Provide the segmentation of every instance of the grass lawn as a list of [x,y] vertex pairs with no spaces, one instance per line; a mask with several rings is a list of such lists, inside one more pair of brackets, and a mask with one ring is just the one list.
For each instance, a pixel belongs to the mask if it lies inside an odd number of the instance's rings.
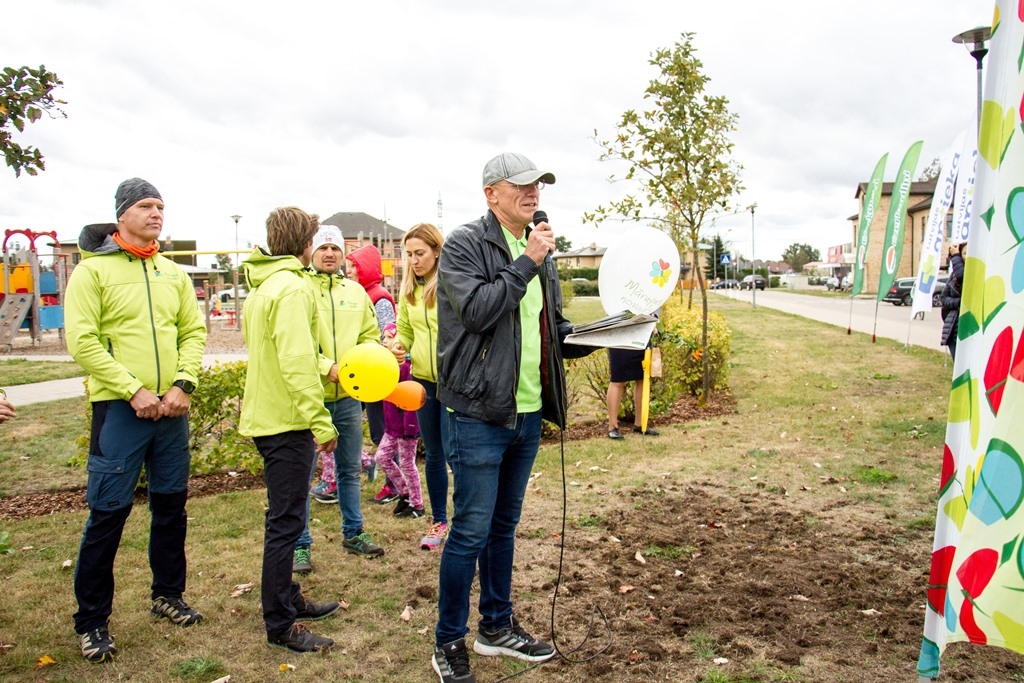
[[[520,677],[525,681],[689,681],[713,683],[912,680],[921,628],[949,381],[941,353],[880,340],[767,309],[715,297],[711,305],[726,316],[734,332],[730,383],[736,414],[660,427],[663,436],[615,443],[603,438],[542,447],[519,529],[514,596],[517,612],[534,635],[548,637],[553,589],[561,572],[557,620],[558,642],[567,649],[583,640],[594,604],[606,611],[613,637],[606,651],[585,664],[554,663]],[[259,596],[265,492],[253,489],[190,500],[188,601],[208,617],[198,628],[180,629],[149,617],[148,511],[139,505],[128,521],[115,569],[117,588],[111,626],[121,653],[115,664],[91,665],[81,660],[70,617],[76,608],[71,584],[85,511],[0,523],[12,550],[0,560],[4,598],[0,603],[0,679],[97,682],[111,680],[208,682],[230,673],[232,683],[275,681],[437,681],[429,665],[435,619],[438,554],[417,549],[426,521],[395,519],[386,508],[368,503],[379,483],[363,486],[365,528],[388,552],[375,561],[342,552],[337,507],[313,504],[314,572],[301,583],[311,598],[344,600],[344,610],[312,627],[339,642],[332,655],[296,655],[265,646]],[[0,427],[0,493],[84,479],[82,471],[68,472],[59,454],[81,431],[79,403],[20,409],[18,421]],[[1020,662],[993,647],[947,657],[948,673],[962,680],[998,680]],[[526,669],[524,664],[470,654],[475,673],[481,681],[492,681]],[[802,572],[812,570],[858,588],[845,597],[831,595],[828,583],[795,584]],[[566,315],[575,322],[588,322],[604,315],[596,299],[576,300]],[[771,636],[765,630],[801,618],[800,630]],[[600,624],[583,651],[599,649],[607,640]],[[27,449],[35,431],[47,434],[43,451]],[[781,596],[767,615],[759,612],[774,591]],[[858,610],[877,607],[881,616],[865,618]],[[255,584],[253,591],[231,596],[240,584]],[[56,663],[35,671],[43,655]],[[476,632],[475,598],[468,627]],[[814,562],[798,552],[815,547]],[[731,541],[729,552],[708,544]]]
[[35,361],[18,358],[0,360],[0,386],[10,386],[76,377],[81,377],[86,374],[75,361]]

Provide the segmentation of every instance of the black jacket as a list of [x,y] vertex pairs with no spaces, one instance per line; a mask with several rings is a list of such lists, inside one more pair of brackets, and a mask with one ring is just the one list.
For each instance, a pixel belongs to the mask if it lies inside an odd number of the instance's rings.
[[958,323],[964,272],[964,262],[961,254],[954,254],[949,261],[949,276],[941,294],[941,313],[943,324],[940,340],[942,345],[949,345],[949,341],[956,338],[958,330]]
[[517,417],[516,402],[522,333],[519,305],[532,278],[539,275],[544,299],[541,326],[541,369],[543,418],[565,429],[567,404],[563,357],[582,357],[592,352],[594,348],[562,343],[573,327],[562,315],[561,291],[554,266],[548,256],[540,267],[524,254],[513,260],[499,223],[492,211],[486,215],[453,231],[445,240],[438,265],[438,400],[447,407],[483,421],[513,428]]

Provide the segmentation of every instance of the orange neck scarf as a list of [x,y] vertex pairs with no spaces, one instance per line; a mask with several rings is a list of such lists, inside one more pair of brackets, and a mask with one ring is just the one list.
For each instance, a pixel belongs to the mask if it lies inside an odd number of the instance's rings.
[[123,240],[119,232],[113,232],[113,240],[126,252],[141,259],[150,258],[159,252],[159,243],[155,240],[145,247],[140,247],[130,244]]

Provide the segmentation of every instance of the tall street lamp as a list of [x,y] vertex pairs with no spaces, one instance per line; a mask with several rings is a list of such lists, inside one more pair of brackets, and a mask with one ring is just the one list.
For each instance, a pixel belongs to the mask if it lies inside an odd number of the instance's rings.
[[960,33],[952,38],[953,42],[964,45],[972,57],[976,60],[977,66],[977,129],[980,134],[980,123],[982,107],[983,79],[983,67],[982,63],[989,50],[986,44],[991,37],[991,28],[987,26],[980,26]]
[[754,245],[754,237],[755,215],[756,203],[752,203],[749,207],[751,214],[752,246],[751,246],[752,278],[751,284],[752,296],[752,308],[756,309],[756,263]]
[[238,226],[241,216],[239,215],[234,215],[230,217],[235,221],[235,266],[233,269],[233,283],[234,305],[234,313],[236,324],[236,329],[241,329],[240,322],[239,291],[238,293],[238,267],[239,263],[238,240]]
[[235,221],[235,254],[234,256],[236,268],[237,268],[239,258],[238,245],[238,226],[241,216],[239,215],[234,215],[230,217]]

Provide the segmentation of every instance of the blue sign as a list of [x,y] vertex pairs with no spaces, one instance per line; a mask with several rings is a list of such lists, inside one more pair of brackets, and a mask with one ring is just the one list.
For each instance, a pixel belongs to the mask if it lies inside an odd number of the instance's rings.
[[723,254],[721,257],[720,261],[721,265],[727,265],[725,266],[731,265],[731,258],[729,254]]

